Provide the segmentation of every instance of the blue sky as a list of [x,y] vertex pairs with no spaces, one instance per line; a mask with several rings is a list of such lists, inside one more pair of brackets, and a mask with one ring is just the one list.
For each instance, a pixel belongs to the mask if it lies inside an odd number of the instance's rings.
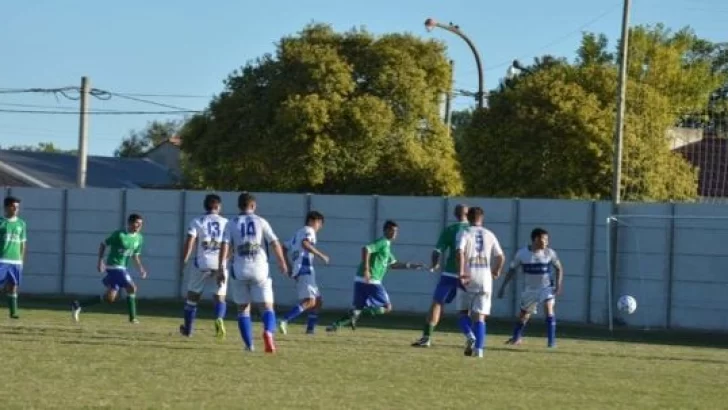
[[[484,60],[486,87],[495,87],[514,57],[528,63],[536,56],[548,53],[573,58],[582,30],[606,33],[612,41],[619,36],[622,0],[516,0],[512,1],[454,0],[370,0],[359,2],[339,0],[194,1],[188,0],[130,0],[119,2],[80,0],[0,1],[0,88],[50,88],[79,85],[81,75],[89,76],[94,87],[115,92],[164,95],[144,98],[189,109],[204,109],[211,96],[222,89],[222,80],[232,71],[264,53],[274,51],[274,43],[283,36],[296,33],[309,22],[331,23],[337,31],[363,26],[373,33],[406,32],[443,39],[447,44],[449,56],[455,61],[455,87],[474,91],[477,87],[476,66],[467,45],[454,35],[440,29],[426,34],[423,23],[427,17],[458,24],[476,43]],[[634,0],[631,24],[651,24],[662,22],[674,29],[689,25],[702,37],[715,41],[728,41],[728,4],[723,0]],[[0,112],[0,146],[52,142],[63,148],[71,149],[77,146],[78,120],[77,115],[48,115]],[[95,115],[90,117],[89,152],[95,155],[110,155],[129,130],[144,127],[147,121],[166,118],[158,115]],[[50,110],[76,107],[78,103],[49,95],[0,94],[0,110]],[[91,99],[91,109],[147,111],[165,109],[117,98],[106,101]],[[470,98],[460,97],[455,102],[455,108],[465,108],[474,104]],[[192,96],[182,98],[170,94]]]

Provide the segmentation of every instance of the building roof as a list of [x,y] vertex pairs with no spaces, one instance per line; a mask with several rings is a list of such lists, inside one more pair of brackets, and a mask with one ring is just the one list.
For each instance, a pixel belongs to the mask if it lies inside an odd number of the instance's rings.
[[[0,180],[21,181],[30,186],[61,188],[71,188],[76,186],[78,160],[76,155],[55,153],[0,150],[0,173],[6,175]],[[160,188],[172,186],[178,182],[171,172],[163,166],[145,158],[121,158],[97,156],[88,156],[86,187],[113,188]]]
[[722,137],[710,136],[695,142],[692,142],[674,150],[682,155],[687,160],[695,166],[699,168],[699,196],[712,198],[719,197],[728,197],[728,139]]

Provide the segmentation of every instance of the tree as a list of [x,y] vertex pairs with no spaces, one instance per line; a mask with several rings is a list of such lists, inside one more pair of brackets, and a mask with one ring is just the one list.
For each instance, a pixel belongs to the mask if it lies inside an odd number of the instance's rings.
[[[546,67],[535,65],[528,72],[491,94],[489,109],[477,113],[464,138],[461,159],[468,191],[474,195],[605,199],[610,198],[617,81],[617,54],[607,53],[605,37],[586,33],[574,65],[564,61]],[[712,71],[710,60],[691,55],[698,40],[688,29],[672,34],[661,26],[633,28],[631,34],[624,154],[625,162],[622,181],[626,200],[692,199],[697,195],[697,172],[686,160],[671,151],[666,136],[667,129],[674,125],[680,113],[704,107],[710,94],[723,80]]]
[[226,88],[210,104],[205,114],[194,117],[182,131],[183,150],[200,173],[201,185],[217,188],[303,192],[365,194],[460,194],[463,188],[453,144],[439,116],[438,97],[450,87],[450,68],[443,44],[403,34],[389,34],[376,38],[362,29],[337,34],[328,25],[308,25],[298,35],[285,37],[278,43],[274,55],[266,55],[232,73],[224,83]]
[[114,152],[114,157],[141,157],[152,148],[175,135],[179,129],[181,125],[180,121],[171,120],[161,121],[156,120],[147,123],[146,127],[140,131],[133,130],[129,132],[129,135],[123,139],[120,145]]
[[68,150],[62,149],[58,147],[52,142],[40,142],[36,145],[14,145],[7,148],[9,150],[21,151],[34,152],[57,153],[72,154],[76,154],[78,150]]

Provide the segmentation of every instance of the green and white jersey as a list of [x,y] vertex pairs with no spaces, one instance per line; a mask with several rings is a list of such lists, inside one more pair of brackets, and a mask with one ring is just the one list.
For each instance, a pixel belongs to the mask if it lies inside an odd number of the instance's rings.
[[[388,271],[390,265],[396,262],[396,258],[391,250],[391,241],[384,237],[382,237],[377,240],[367,245],[366,247],[369,252],[370,280],[370,284],[380,284]],[[359,266],[355,279],[355,281],[362,282],[364,281],[364,265],[362,261]]]
[[445,265],[442,271],[442,276],[448,276],[455,277],[459,276],[457,272],[458,268],[457,263],[457,254],[456,250],[457,246],[457,238],[460,232],[461,231],[467,229],[470,225],[466,222],[458,222],[447,227],[441,232],[435,248],[439,253],[444,254],[447,252]]
[[8,218],[0,217],[0,250],[0,263],[22,265],[23,261],[23,257],[22,250],[27,239],[27,231],[25,221],[18,217]]
[[134,255],[140,255],[143,243],[143,237],[140,232],[132,233],[122,230],[117,230],[104,240],[104,244],[109,248],[109,252],[106,261],[107,268],[114,269],[127,269],[130,257]]

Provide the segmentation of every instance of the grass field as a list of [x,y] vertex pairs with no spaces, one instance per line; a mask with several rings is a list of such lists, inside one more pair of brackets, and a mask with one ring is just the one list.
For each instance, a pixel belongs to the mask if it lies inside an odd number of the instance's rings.
[[684,336],[620,332],[613,341],[596,340],[593,331],[562,327],[557,350],[546,350],[542,327],[533,325],[527,332],[526,344],[519,347],[504,347],[509,325],[491,323],[485,359],[463,357],[461,335],[450,331],[436,334],[436,346],[424,350],[408,346],[419,334],[420,317],[363,318],[371,326],[327,335],[322,325],[316,335],[306,336],[300,326],[291,325],[287,336],[278,335],[278,353],[273,356],[262,354],[260,324],[256,322],[256,353],[243,352],[232,309],[228,314],[226,341],[214,340],[212,322],[204,316],[208,306],[203,306],[194,337],[186,340],[177,334],[179,306],[140,302],[141,324],[128,325],[122,303],[115,308],[83,313],[81,324],[71,323],[69,313],[59,306],[25,304],[21,320],[3,320],[0,325],[0,348],[3,352],[5,373],[3,409],[20,408],[249,409],[443,409],[454,408],[509,409],[559,408],[706,409],[728,408],[728,353],[724,337]]

